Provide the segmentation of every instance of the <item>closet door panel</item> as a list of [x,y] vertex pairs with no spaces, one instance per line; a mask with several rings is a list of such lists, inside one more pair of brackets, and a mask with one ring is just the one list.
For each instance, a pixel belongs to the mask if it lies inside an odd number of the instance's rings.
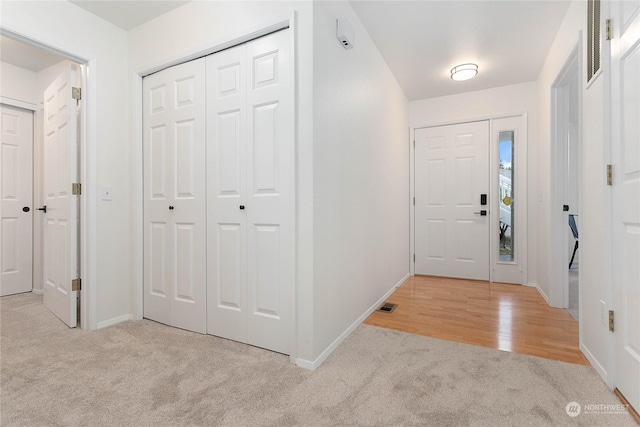
[[206,259],[205,150],[205,59],[198,59],[166,69],[143,79],[143,103],[144,211],[144,317],[173,326],[201,333],[206,333]]
[[208,272],[207,282],[208,296],[208,310],[207,333],[247,343],[247,293],[246,252],[247,248],[246,225],[246,84],[245,44],[210,56],[206,57],[207,89],[207,172],[208,204],[207,208]]
[[289,31],[280,31],[247,44],[247,189],[247,229],[252,230],[248,234],[248,296],[249,304],[248,343],[283,353],[289,354],[291,291],[294,281],[294,177],[293,90],[288,51]]

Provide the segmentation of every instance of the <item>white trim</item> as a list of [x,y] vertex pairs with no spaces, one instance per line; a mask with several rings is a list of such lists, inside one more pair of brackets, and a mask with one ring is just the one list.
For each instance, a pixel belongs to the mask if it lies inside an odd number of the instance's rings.
[[[293,11],[290,15],[266,22],[262,25],[252,27],[236,34],[206,43],[195,49],[190,49],[135,71],[132,77],[133,103],[134,107],[133,124],[135,151],[134,177],[135,181],[134,210],[134,230],[135,240],[133,257],[135,264],[134,268],[133,311],[132,318],[138,320],[142,319],[144,314],[144,239],[143,232],[144,228],[143,211],[144,198],[143,187],[144,176],[143,161],[143,135],[142,114],[143,102],[142,79],[146,76],[166,68],[233,47],[286,28],[291,29],[291,45],[293,49],[290,55],[290,61],[293,72],[294,124],[297,129],[297,86],[298,82],[295,61],[296,32],[294,30],[296,15]],[[297,353],[297,325],[295,321],[297,317],[296,304],[297,282],[295,279],[292,291],[291,324],[292,329],[291,336],[295,338],[291,341],[290,361],[295,362]],[[294,131],[294,145],[296,152],[298,147],[297,131]],[[294,256],[294,271],[297,277],[297,263]],[[294,206],[296,210],[295,189],[294,183]],[[294,244],[296,238],[294,230]],[[296,216],[296,225],[298,220]]]
[[29,110],[34,112],[37,111],[37,105],[29,102],[27,102],[12,98],[3,96],[0,96],[0,103],[11,106],[24,109]]
[[96,58],[86,59],[51,45],[42,40],[23,35],[5,27],[0,27],[0,35],[5,36],[56,54],[82,66],[82,74],[83,100],[80,105],[81,109],[81,130],[79,159],[80,163],[80,179],[83,184],[83,195],[80,199],[80,274],[83,281],[83,290],[81,294],[81,328],[87,330],[95,330],[97,326],[97,274],[95,266],[97,265],[97,161],[97,95],[97,76],[92,70],[96,70]]
[[415,203],[414,205],[415,196],[415,129],[412,126],[409,133],[410,137],[409,146],[410,158],[410,196],[409,200],[410,206],[409,213],[410,211],[410,233],[409,237],[410,241],[409,264],[410,268],[409,269],[411,275],[415,275],[415,262],[414,258],[415,250]]
[[42,289],[38,289],[32,288],[31,292],[34,294],[39,295],[43,295],[43,293],[44,293]]
[[97,323],[97,329],[102,329],[123,322],[128,321],[133,319],[133,316],[131,314],[128,314],[120,316]]
[[435,122],[413,126],[414,132],[416,129],[427,128],[445,126],[477,122],[488,121],[498,119],[517,117],[526,115],[528,111],[519,112],[486,116],[481,116],[477,117],[458,120]]
[[580,343],[579,347],[581,351],[597,372],[607,384],[609,388],[613,389],[612,385],[609,384],[608,378],[608,374],[604,367],[599,363],[597,359],[588,349],[583,343]]
[[364,313],[355,321],[339,336],[335,340],[313,361],[299,358],[295,359],[295,364],[300,367],[311,370],[317,369],[340,344],[372,313],[400,286],[412,275],[408,273]]
[[538,283],[530,282],[529,282],[525,284],[525,286],[530,287],[536,288],[538,292],[546,302],[549,306],[549,298],[546,294],[541,288]]

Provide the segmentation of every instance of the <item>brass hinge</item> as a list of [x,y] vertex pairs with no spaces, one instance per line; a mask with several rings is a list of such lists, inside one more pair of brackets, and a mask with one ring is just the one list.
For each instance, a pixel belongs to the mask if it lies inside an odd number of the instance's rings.
[[609,330],[610,332],[614,332],[614,312],[613,310],[609,310]]
[[605,24],[606,40],[611,40],[612,38],[612,20],[610,19],[606,19]]
[[611,186],[612,184],[612,166],[611,164],[607,164],[606,167],[606,177],[607,185]]
[[72,291],[77,291],[81,290],[81,279],[79,278],[72,280]]
[[76,87],[72,87],[72,98],[78,101],[81,100],[82,97],[81,92],[81,88]]
[[82,190],[81,183],[72,183],[72,195],[80,195],[82,194]]

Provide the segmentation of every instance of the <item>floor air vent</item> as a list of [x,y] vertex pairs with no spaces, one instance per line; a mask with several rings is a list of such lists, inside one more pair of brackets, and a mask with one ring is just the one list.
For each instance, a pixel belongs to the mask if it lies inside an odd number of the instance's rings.
[[377,311],[386,313],[390,313],[394,311],[397,306],[397,304],[389,303],[384,303]]

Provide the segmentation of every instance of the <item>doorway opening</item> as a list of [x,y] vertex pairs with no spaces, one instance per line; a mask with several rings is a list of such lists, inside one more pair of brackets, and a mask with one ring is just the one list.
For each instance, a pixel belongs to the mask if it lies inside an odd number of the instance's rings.
[[555,286],[551,293],[552,305],[567,309],[574,319],[579,322],[580,312],[580,252],[579,245],[582,184],[581,151],[581,122],[580,57],[579,42],[569,56],[552,87],[552,156],[554,157],[551,180],[552,184],[551,225],[552,237],[552,272],[551,281]]
[[[20,190],[19,215],[5,215],[5,199],[13,196],[3,194],[3,222],[21,223],[20,234],[12,237],[9,232],[2,236],[2,276],[0,290],[3,296],[23,292],[44,294],[44,305],[70,327],[89,329],[88,314],[81,310],[88,298],[81,298],[79,279],[81,275],[82,248],[86,246],[81,238],[81,218],[87,207],[81,199],[81,184],[81,172],[85,170],[81,154],[84,141],[82,133],[85,108],[80,92],[87,78],[87,66],[74,57],[3,30],[0,36],[2,45],[2,89],[3,125],[2,180],[5,184],[13,181]],[[23,129],[29,133],[21,143],[24,149],[8,139],[11,134],[24,133],[22,129],[10,129],[20,116],[19,111],[28,112],[31,119]],[[3,285],[13,276],[17,276],[8,262],[7,254],[13,254],[17,265],[23,266],[18,286],[11,289]],[[12,161],[16,162],[17,168],[4,168]],[[5,110],[7,118],[15,117],[16,121],[4,120]],[[13,169],[17,172],[12,177],[6,174]],[[6,154],[15,153],[14,160]]]

